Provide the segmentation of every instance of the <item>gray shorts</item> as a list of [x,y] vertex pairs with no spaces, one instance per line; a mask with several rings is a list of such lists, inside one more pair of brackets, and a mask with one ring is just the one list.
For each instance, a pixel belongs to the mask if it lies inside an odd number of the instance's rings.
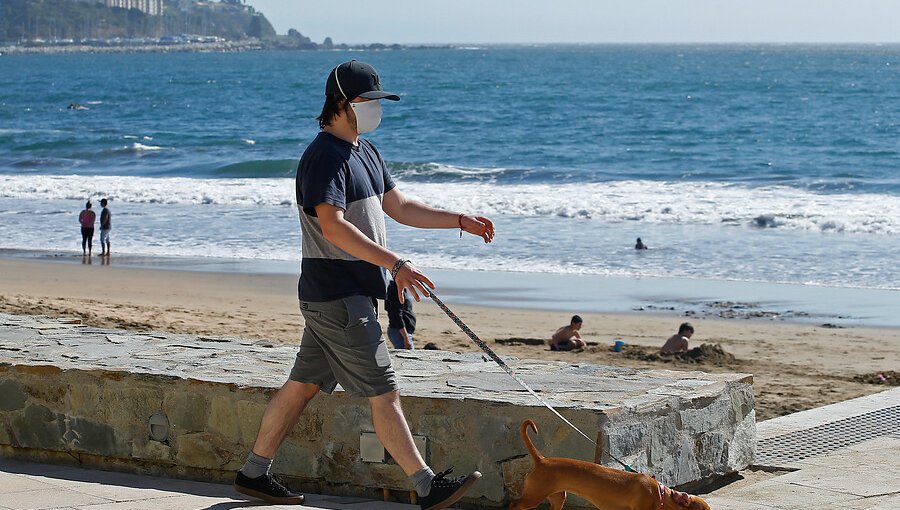
[[300,302],[301,312],[306,322],[299,351],[290,375],[290,380],[319,386],[322,391],[330,394],[339,382],[345,391],[356,396],[372,397],[398,390],[396,378],[371,298],[364,296],[351,296],[339,300],[324,302]]

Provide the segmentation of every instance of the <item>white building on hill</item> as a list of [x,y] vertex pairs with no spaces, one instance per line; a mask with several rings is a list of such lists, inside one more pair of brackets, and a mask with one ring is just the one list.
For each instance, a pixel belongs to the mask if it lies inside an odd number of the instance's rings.
[[147,14],[155,16],[163,14],[163,0],[106,0],[106,5],[109,7],[116,7],[128,9],[137,9]]

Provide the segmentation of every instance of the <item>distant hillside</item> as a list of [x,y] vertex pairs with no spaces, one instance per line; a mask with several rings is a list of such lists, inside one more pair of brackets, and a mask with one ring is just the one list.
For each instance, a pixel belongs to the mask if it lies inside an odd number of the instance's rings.
[[0,41],[14,42],[40,40],[51,41],[155,38],[186,34],[236,40],[248,38],[267,39],[276,38],[275,30],[265,16],[237,0],[228,0],[220,2],[197,2],[181,0],[168,0],[164,2],[163,14],[154,16],[135,9],[109,7],[101,0],[0,0]]

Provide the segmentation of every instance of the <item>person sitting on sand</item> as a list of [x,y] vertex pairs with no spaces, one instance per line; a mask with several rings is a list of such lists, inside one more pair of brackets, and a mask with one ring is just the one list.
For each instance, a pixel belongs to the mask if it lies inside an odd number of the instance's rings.
[[689,323],[682,323],[677,334],[671,336],[662,347],[660,351],[661,354],[671,354],[688,351],[688,341],[694,333],[694,327]]
[[549,348],[553,351],[569,351],[584,348],[586,344],[581,338],[579,331],[582,327],[583,321],[581,317],[577,315],[573,315],[571,319],[570,324],[559,328],[552,336]]
[[648,249],[648,245],[647,247],[642,241],[641,238],[636,238],[636,243],[634,248],[637,250],[644,250]]

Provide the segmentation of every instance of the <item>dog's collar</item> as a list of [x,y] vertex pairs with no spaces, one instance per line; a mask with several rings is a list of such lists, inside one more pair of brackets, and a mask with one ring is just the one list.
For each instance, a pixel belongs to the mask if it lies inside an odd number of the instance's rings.
[[666,487],[660,482],[658,481],[659,494],[660,502],[660,510],[662,510],[664,505],[664,500],[666,491]]

